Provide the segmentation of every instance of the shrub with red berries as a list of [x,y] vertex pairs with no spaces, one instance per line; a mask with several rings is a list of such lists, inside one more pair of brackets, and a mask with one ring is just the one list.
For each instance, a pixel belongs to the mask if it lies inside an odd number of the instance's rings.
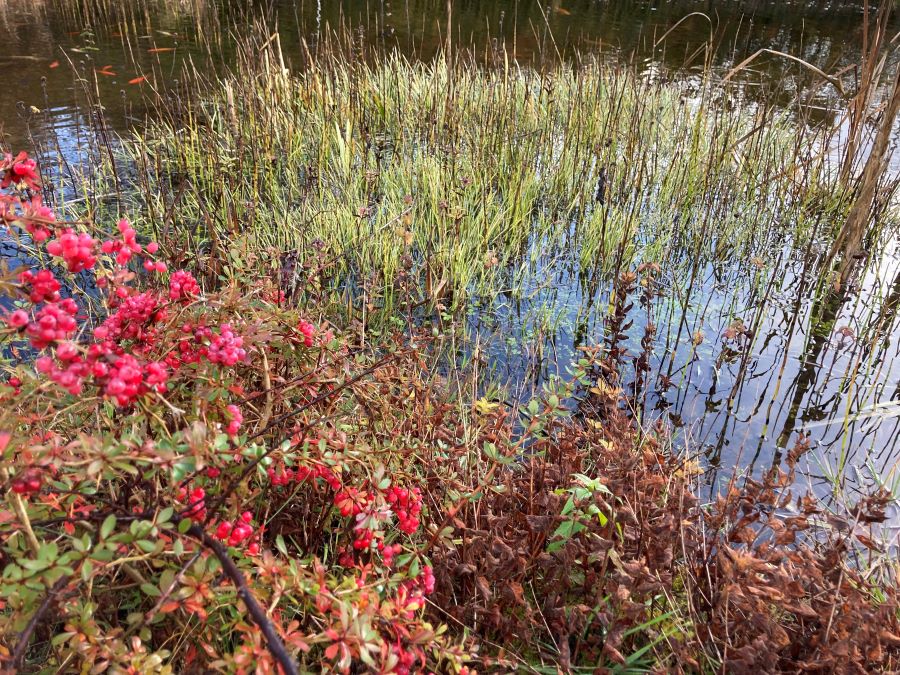
[[[210,669],[240,672],[249,657],[259,672],[274,672],[275,655],[234,594],[239,580],[268,612],[290,654],[315,671],[325,662],[341,673],[364,664],[382,672],[411,672],[461,663],[461,657],[424,617],[424,597],[435,589],[428,558],[420,550],[424,508],[420,490],[371,453],[375,428],[348,437],[345,413],[376,393],[376,369],[365,379],[341,385],[364,365],[308,318],[269,293],[205,292],[190,270],[169,270],[155,242],[142,243],[140,234],[123,218],[111,232],[60,225],[40,198],[40,180],[33,160],[21,155],[0,157],[0,210],[4,223],[43,245],[55,268],[21,270],[7,282],[16,290],[15,307],[0,312],[0,342],[29,345],[35,352],[0,378],[0,478],[15,508],[0,511],[0,545],[5,562],[0,600],[1,663],[47,595],[53,608],[53,669],[90,669],[101,663],[118,672],[144,672],[149,659],[176,672]],[[93,274],[102,295],[87,302],[61,295],[69,274]],[[223,575],[221,554],[233,560],[241,577]],[[364,632],[345,623],[352,613]],[[130,614],[119,613],[127,593]],[[166,636],[193,635],[187,643]]]

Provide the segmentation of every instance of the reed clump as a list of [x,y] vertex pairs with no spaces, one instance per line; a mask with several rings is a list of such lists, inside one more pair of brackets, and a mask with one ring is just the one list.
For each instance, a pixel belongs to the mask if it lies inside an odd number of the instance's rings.
[[[824,133],[794,124],[787,115],[744,99],[739,89],[717,89],[705,80],[690,84],[665,82],[596,60],[553,65],[541,72],[516,68],[483,69],[461,58],[414,64],[394,53],[363,62],[346,55],[318,56],[299,74],[288,73],[276,44],[247,45],[234,74],[216,82],[202,82],[173,109],[126,145],[140,171],[143,213],[163,237],[228,279],[264,264],[275,274],[285,252],[297,256],[297,269],[316,270],[327,260],[331,288],[364,288],[375,311],[395,311],[402,295],[398,278],[417,279],[414,302],[440,301],[453,307],[506,290],[516,295],[541,261],[552,260],[579,272],[609,276],[638,260],[683,269],[699,260],[748,259],[808,238],[813,220],[847,209],[825,162]],[[177,223],[165,220],[177,202]]]

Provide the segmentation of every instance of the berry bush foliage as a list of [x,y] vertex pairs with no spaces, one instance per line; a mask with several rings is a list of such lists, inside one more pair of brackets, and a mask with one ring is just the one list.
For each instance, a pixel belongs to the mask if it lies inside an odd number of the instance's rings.
[[[206,294],[189,270],[168,270],[155,242],[143,242],[125,219],[104,236],[92,224],[59,222],[43,203],[35,162],[22,154],[0,158],[0,217],[10,236],[28,237],[40,249],[41,269],[20,269],[2,285],[16,305],[0,315],[0,344],[27,344],[34,358],[10,365],[0,386],[0,481],[7,498],[0,511],[0,660],[11,671],[29,668],[86,672],[285,672],[288,662],[341,672],[362,666],[372,671],[403,673],[428,669],[465,670],[458,649],[424,617],[425,602],[436,584],[429,559],[417,547],[427,510],[416,478],[403,469],[404,449],[394,446],[389,418],[359,413],[398,386],[389,380],[407,356],[399,352],[368,364],[310,318],[268,299],[279,296],[265,285]],[[60,297],[64,274],[92,272],[102,293],[102,315],[83,316],[76,300]]]

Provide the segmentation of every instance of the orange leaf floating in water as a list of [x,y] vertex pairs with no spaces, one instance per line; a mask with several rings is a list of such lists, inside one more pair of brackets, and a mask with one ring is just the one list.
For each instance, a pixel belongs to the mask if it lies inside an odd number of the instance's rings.
[[174,51],[176,49],[173,47],[163,47],[159,48],[152,48],[148,50],[148,53],[157,53]]
[[147,77],[143,76],[139,76],[130,80],[129,81],[128,83],[132,85],[137,84],[138,84],[145,81]]
[[116,76],[115,72],[103,69],[100,69],[95,71],[98,72],[96,73],[106,76]]
[[556,8],[554,11],[558,14],[565,16],[570,16],[571,12],[570,11],[563,8]]
[[60,65],[58,61],[54,61],[49,64],[49,68],[52,69],[56,68]]

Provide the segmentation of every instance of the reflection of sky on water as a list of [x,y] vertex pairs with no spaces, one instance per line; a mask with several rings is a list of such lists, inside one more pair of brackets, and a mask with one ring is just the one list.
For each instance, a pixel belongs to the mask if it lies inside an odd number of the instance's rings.
[[[827,300],[816,303],[814,267],[804,272],[803,257],[793,256],[779,262],[774,257],[759,271],[748,261],[719,269],[703,266],[685,312],[673,289],[690,273],[682,268],[661,279],[666,296],[656,299],[648,315],[635,299],[628,345],[631,356],[638,356],[639,342],[649,318],[657,328],[646,408],[648,419],[664,418],[675,425],[679,445],[702,456],[727,479],[735,465],[759,472],[779,464],[802,430],[809,432],[814,445],[805,465],[820,494],[830,491],[819,462],[825,457],[833,472],[841,461],[865,469],[867,463],[882,477],[891,471],[900,452],[900,416],[854,418],[900,398],[900,368],[896,367],[900,338],[895,312],[900,303],[900,257],[894,240],[861,280],[861,292],[829,301],[827,292],[817,294]],[[600,282],[596,289],[574,272],[570,260],[557,261],[549,266],[537,265],[519,301],[501,297],[470,314],[470,325],[487,349],[486,366],[495,377],[508,383],[520,399],[527,399],[542,380],[554,374],[565,375],[567,365],[578,357],[577,346],[601,344],[610,294],[609,282]],[[736,316],[742,318],[749,327],[762,304],[759,327],[749,348],[724,339],[723,334]],[[768,293],[748,291],[748,280],[753,273],[760,273],[759,289],[773,285]],[[665,391],[658,375],[668,376],[674,385]],[[626,387],[635,379],[630,364],[625,370]],[[692,336],[702,331],[704,341],[695,348]],[[542,326],[558,327],[550,337]]]

